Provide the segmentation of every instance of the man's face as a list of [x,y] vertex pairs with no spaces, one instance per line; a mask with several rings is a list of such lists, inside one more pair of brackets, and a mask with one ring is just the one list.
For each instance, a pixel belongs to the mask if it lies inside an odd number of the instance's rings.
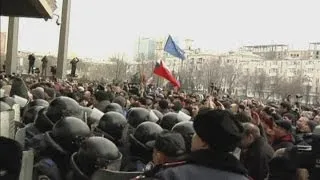
[[240,143],[241,148],[245,149],[247,148],[253,143],[254,139],[252,135],[253,134],[247,134],[243,136],[241,140],[241,145]]
[[283,120],[290,122],[291,122],[293,121],[286,116],[283,116]]
[[197,105],[193,105],[191,106],[192,110],[192,115],[193,117],[197,115],[199,111],[199,107]]
[[84,98],[86,99],[90,99],[91,95],[91,92],[90,91],[86,91],[84,94]]
[[319,125],[320,125],[320,115],[316,115],[314,119],[315,122]]
[[310,129],[307,123],[308,121],[308,119],[304,117],[301,117],[297,122],[297,130],[299,130],[301,132],[309,132],[310,130]]

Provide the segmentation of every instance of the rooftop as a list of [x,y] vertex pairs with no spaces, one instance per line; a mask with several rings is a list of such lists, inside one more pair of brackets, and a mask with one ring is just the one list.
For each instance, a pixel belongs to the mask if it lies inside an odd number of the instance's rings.
[[284,47],[289,45],[281,44],[270,44],[268,45],[259,45],[245,46],[243,47],[250,48],[256,48],[271,47]]

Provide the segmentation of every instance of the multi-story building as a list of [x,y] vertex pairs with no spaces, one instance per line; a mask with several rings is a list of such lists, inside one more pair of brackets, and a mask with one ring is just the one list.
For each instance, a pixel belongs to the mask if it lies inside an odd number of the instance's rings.
[[310,55],[312,58],[313,59],[320,59],[320,42],[316,42],[314,43],[310,43],[309,45],[309,49]]
[[242,47],[241,50],[251,52],[255,54],[259,55],[265,59],[273,60],[277,60],[286,58],[288,54],[288,49],[289,49],[288,45],[280,44],[272,44],[270,45],[262,45],[246,46]]
[[155,40],[151,38],[143,37],[144,38],[139,38],[135,44],[135,59],[140,60],[153,60],[157,57],[155,55],[156,49],[156,45],[157,45]]
[[289,50],[286,59],[308,59],[312,58],[312,57],[309,50]]
[[[243,75],[258,76],[260,72],[264,72],[266,77],[267,77],[263,91],[263,96],[265,97],[270,95],[271,89],[270,91],[271,86],[275,84],[275,79],[284,79],[290,82],[299,76],[301,78],[301,82],[293,82],[296,83],[301,83],[302,94],[306,97],[308,97],[308,100],[304,99],[303,102],[313,103],[320,94],[320,60],[310,57],[306,51],[288,51],[299,55],[299,57],[271,60],[267,60],[261,57],[240,51],[227,54],[220,56],[224,64],[232,64],[238,71],[242,71],[242,75],[243,76],[239,77],[237,85],[234,89],[233,93],[238,91],[237,95],[244,96],[258,96],[255,92],[256,90],[251,87],[245,91],[243,86],[245,81],[242,81],[244,77]],[[258,79],[254,78],[248,83],[254,83]],[[226,88],[227,84],[224,84],[221,86]],[[290,52],[288,55],[290,56]]]

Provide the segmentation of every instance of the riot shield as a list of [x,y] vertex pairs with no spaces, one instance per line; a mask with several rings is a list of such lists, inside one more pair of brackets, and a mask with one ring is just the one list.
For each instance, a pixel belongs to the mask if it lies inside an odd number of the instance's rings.
[[114,171],[103,169],[96,171],[91,178],[91,180],[124,180],[128,180],[138,176],[142,174],[142,172],[130,172]]
[[32,180],[33,170],[34,159],[34,155],[33,150],[28,150],[30,151],[23,151],[22,165],[21,168],[19,180]]
[[3,136],[9,138],[14,139],[15,131],[15,124],[14,119],[15,113],[14,115],[14,110],[8,110],[10,111],[6,111],[0,112],[0,136]]
[[20,105],[18,104],[14,104],[12,107],[12,108],[14,111],[14,115],[13,120],[15,121],[19,121],[20,123],[20,114],[21,116],[20,112],[21,114],[20,109]]
[[17,131],[15,135],[15,139],[18,143],[19,142],[23,149],[25,148],[25,141],[26,131],[26,127],[24,128],[22,128],[18,130]]

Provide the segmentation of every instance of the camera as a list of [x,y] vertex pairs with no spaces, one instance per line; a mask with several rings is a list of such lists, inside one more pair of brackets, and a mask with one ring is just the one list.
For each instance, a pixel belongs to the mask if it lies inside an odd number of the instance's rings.
[[291,149],[289,149],[289,158],[295,166],[297,168],[301,168],[309,170],[310,180],[319,180],[320,178],[320,135],[318,134],[311,134],[311,133],[303,136],[303,138],[306,143],[302,145],[297,145],[295,146]]

